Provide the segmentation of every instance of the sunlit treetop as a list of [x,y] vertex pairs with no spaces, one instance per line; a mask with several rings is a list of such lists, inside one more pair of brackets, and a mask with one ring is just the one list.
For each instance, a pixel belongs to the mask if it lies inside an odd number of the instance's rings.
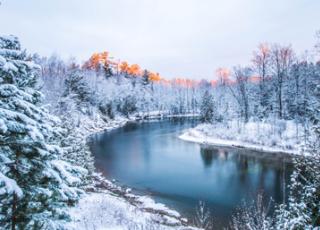
[[102,66],[108,66],[109,57],[109,53],[105,51],[106,52],[98,53],[94,53],[89,59],[89,60],[84,63],[83,67],[89,69],[93,69],[97,70]]
[[160,75],[158,74],[160,73],[156,73],[150,72],[148,74],[149,80],[156,82],[159,82],[161,79]]
[[[182,87],[191,88],[199,86],[201,83],[201,81],[178,77],[171,80],[166,79],[161,77],[159,73],[142,69],[138,64],[130,64],[126,61],[115,61],[114,62],[108,51],[99,53],[95,53],[84,63],[83,68],[99,71],[102,68],[110,68],[114,70],[114,72],[124,74],[128,76],[137,77],[143,77],[146,73],[149,81],[167,86],[173,85],[177,85]],[[231,77],[231,71],[227,68],[221,68],[216,69],[216,78],[207,83],[213,87],[220,85],[233,84],[235,81]],[[261,44],[259,47],[259,51],[264,54],[269,53],[269,48],[267,44]],[[250,79],[251,82],[259,82],[259,76],[252,76]],[[282,55],[286,55],[285,51]]]
[[218,81],[216,80],[211,80],[210,83],[212,87],[216,87],[218,83]]
[[127,71],[127,73],[133,76],[142,76],[143,71],[142,71],[141,67],[137,64],[134,64],[130,65]]
[[120,67],[119,67],[121,72],[123,73],[127,73],[129,70],[129,64],[125,61],[124,61],[120,63]]

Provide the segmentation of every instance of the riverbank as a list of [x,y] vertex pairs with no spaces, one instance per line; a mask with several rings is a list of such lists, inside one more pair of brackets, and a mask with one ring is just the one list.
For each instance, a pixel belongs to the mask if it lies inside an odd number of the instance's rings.
[[98,114],[92,118],[84,115],[81,119],[81,132],[84,136],[89,137],[94,134],[101,132],[109,131],[125,126],[129,122],[148,121],[152,121],[164,119],[195,118],[199,117],[199,114],[192,113],[180,114],[171,114],[167,112],[151,111],[152,112],[138,113],[134,114],[128,117],[117,116],[113,119],[107,118]]
[[139,196],[132,194],[130,189],[118,186],[102,177],[101,175],[97,174],[95,180],[96,178],[95,190],[92,192],[88,192],[83,196],[75,207],[70,208],[69,213],[71,215],[72,221],[67,224],[67,229],[73,230],[102,229],[147,229],[154,230],[158,229],[163,230],[194,230],[198,229],[188,225],[188,220],[184,218],[177,212],[168,208],[164,204],[156,203],[150,197],[144,196]]
[[[70,208],[70,213],[72,221],[67,225],[68,229],[140,229],[197,229],[190,226],[188,220],[184,218],[177,212],[168,208],[164,205],[160,203],[156,203],[150,197],[144,196],[138,196],[131,193],[131,189],[119,187],[99,174],[95,174],[95,181],[94,190],[86,193],[75,207]],[[143,120],[151,120],[164,118],[183,117],[193,117],[189,114],[183,115],[172,115],[168,116],[159,114],[151,113],[152,116],[147,116],[144,114],[139,116],[135,115],[128,118],[122,117],[117,117],[111,120],[102,119],[100,116],[93,119],[87,119],[85,116],[81,121],[81,131],[82,135],[89,138],[93,135],[102,132],[108,131],[122,127],[128,123]]]
[[191,129],[186,130],[179,138],[183,140],[202,144],[220,146],[227,146],[245,148],[258,151],[274,153],[280,153],[292,155],[301,155],[303,144],[301,140],[301,133],[303,129],[294,123],[289,121],[279,121],[274,124],[266,123],[250,122],[246,123],[234,122],[211,124],[201,124]]

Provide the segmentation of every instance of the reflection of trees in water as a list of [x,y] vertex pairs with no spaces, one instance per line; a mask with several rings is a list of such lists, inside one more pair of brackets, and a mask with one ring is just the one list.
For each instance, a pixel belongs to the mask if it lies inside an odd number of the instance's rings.
[[240,153],[238,158],[237,165],[237,166],[239,170],[238,170],[240,173],[240,178],[239,178],[241,183],[245,185],[247,183],[247,179],[249,172],[249,166],[248,157],[241,154]]
[[224,160],[224,161],[228,160],[228,158],[229,154],[227,150],[223,149],[219,149],[218,153],[220,154],[218,155],[220,160]]
[[259,181],[258,179],[259,184],[258,186],[260,190],[261,189],[265,187],[266,177],[266,176],[268,172],[268,168],[265,164],[259,163],[260,172],[259,173]]
[[289,178],[286,172],[287,171],[286,166],[283,162],[283,166],[281,168],[277,169],[275,174],[276,179],[275,184],[275,191],[279,191],[278,195],[276,198],[277,201],[281,203],[286,203],[287,199],[286,189],[287,185],[287,181],[289,181]]
[[[237,158],[236,165],[239,172],[239,180],[242,184],[244,186],[253,186],[253,188],[259,189],[263,189],[264,187],[266,174],[268,173],[268,166],[263,163],[264,162],[255,157],[239,153],[241,154],[237,154]],[[254,180],[255,177],[258,177],[258,180]]]
[[119,130],[126,132],[135,130],[139,127],[139,123],[134,122],[130,122],[128,123],[121,129]]
[[201,153],[201,157],[203,161],[205,167],[210,167],[212,165],[213,161],[213,159],[217,159],[218,158],[218,154],[219,150],[218,149],[210,148],[201,148],[200,153]]
[[214,160],[224,161],[228,160],[228,156],[229,154],[227,150],[209,147],[201,147],[200,154],[201,152],[201,157],[203,161],[205,167],[210,167],[212,164]]
[[[276,160],[271,161],[270,159],[254,157],[243,154],[239,154],[237,157],[237,167],[241,173],[240,172],[239,179],[243,186],[247,186],[254,182],[253,186],[259,190],[263,189],[270,196],[272,196],[277,203],[285,203],[287,200],[287,183],[289,179],[290,169],[288,172],[287,164],[284,159],[280,158]],[[257,178],[256,183],[250,176],[250,174],[256,174]],[[267,181],[271,179],[273,181]]]

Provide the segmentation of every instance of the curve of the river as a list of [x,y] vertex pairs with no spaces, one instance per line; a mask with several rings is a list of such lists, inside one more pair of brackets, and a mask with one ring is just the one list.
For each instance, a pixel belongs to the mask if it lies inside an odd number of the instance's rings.
[[292,168],[290,161],[287,156],[250,151],[243,149],[205,147],[195,143],[185,142],[177,137],[186,129],[195,126],[198,122],[194,120],[168,120],[155,122],[133,123],[112,131],[97,135],[93,139],[90,146],[95,158],[96,167],[109,179],[114,179],[119,183],[133,189],[136,193],[149,195],[159,202],[163,203],[179,212],[186,217],[192,218],[199,200],[204,201],[213,214],[215,226],[226,227],[231,216],[243,201],[250,202],[256,198],[259,192],[263,192],[266,203],[272,198],[276,203],[285,202],[287,194],[286,188]]

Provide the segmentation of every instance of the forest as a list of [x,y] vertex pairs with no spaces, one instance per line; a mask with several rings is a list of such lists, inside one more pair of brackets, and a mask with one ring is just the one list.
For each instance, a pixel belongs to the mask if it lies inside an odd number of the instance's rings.
[[174,116],[198,116],[204,122],[212,125],[225,124],[236,121],[240,124],[254,122],[286,127],[286,122],[293,122],[297,129],[294,134],[297,138],[302,156],[296,163],[296,169],[291,178],[289,203],[278,207],[275,218],[267,217],[263,210],[247,211],[234,218],[232,225],[235,229],[310,229],[320,225],[319,210],[320,192],[319,170],[320,104],[320,62],[312,62],[307,55],[300,59],[290,46],[282,46],[278,44],[260,44],[253,53],[251,64],[245,67],[238,66],[231,70],[223,68],[217,70],[218,81],[203,80],[199,81],[180,78],[167,80],[147,70],[143,70],[137,65],[129,65],[125,62],[113,63],[106,52],[95,54],[82,64],[78,63],[73,59],[65,61],[56,56],[42,57],[37,54],[27,54],[16,36],[2,36],[0,40],[1,100],[0,114],[1,134],[1,190],[1,225],[6,229],[60,229],[64,222],[68,220],[68,214],[63,207],[75,205],[83,193],[94,189],[95,171],[94,160],[86,144],[85,134],[90,130],[96,130],[118,120],[125,119],[148,119],[153,116],[159,117]]
[[[164,160],[154,167],[170,163],[164,149],[173,143],[182,145],[180,155],[185,149],[184,141],[197,143],[191,147],[197,150],[205,165],[203,172],[212,165],[213,158],[208,146],[215,146],[249,150],[270,155],[275,163],[278,155],[289,157],[293,166],[288,183],[281,182],[285,199],[282,203],[273,202],[271,213],[268,206],[263,193],[254,194],[253,202],[239,206],[229,219],[224,229],[247,230],[281,230],[320,229],[320,30],[314,34],[314,43],[311,50],[303,52],[296,51],[291,44],[261,42],[257,45],[246,65],[232,64],[233,68],[222,66],[214,70],[210,77],[202,75],[199,66],[199,77],[161,75],[161,70],[148,69],[141,63],[132,63],[110,54],[108,46],[83,60],[76,55],[70,58],[61,57],[59,52],[49,55],[29,51],[21,35],[0,35],[0,229],[23,230],[133,229],[138,230],[169,229],[193,230],[200,229],[221,229],[220,224],[200,196],[196,200],[199,204],[188,218],[171,206],[161,202],[171,195],[152,190],[151,186],[143,190],[132,188],[123,181],[112,178],[101,170],[101,163],[94,153],[92,142],[105,134],[109,138],[113,131],[134,133],[134,128],[123,131],[121,128],[134,124],[151,124],[164,121],[191,120],[196,124],[181,131],[160,131],[150,138],[163,138],[158,152]],[[142,168],[139,154],[145,154],[145,163],[152,162],[148,150],[153,148],[140,132],[136,132],[141,135],[120,143],[125,146],[131,143],[135,156],[123,159],[138,169]],[[70,33],[83,30],[77,21],[77,25],[63,34],[65,40]],[[216,158],[227,160],[227,153],[219,149]],[[239,175],[256,173],[259,169],[239,171]],[[175,175],[178,171],[173,171],[163,169],[163,175]],[[193,34],[205,30],[199,22]],[[33,23],[27,20],[18,25],[23,27]],[[182,185],[181,181],[176,181],[174,185],[167,183],[167,187]],[[186,177],[189,183],[197,182],[197,178]],[[173,40],[170,31],[162,36]],[[140,33],[136,41],[150,34]],[[195,63],[186,61],[186,70]],[[53,38],[40,46],[45,46],[58,38]],[[157,57],[157,44],[151,42]],[[91,26],[83,25],[96,36]],[[130,28],[131,33],[139,26],[135,25]],[[150,25],[149,31],[158,30]],[[177,55],[164,50],[169,56]],[[181,201],[186,198],[179,193]],[[171,65],[169,60],[164,69]],[[162,182],[170,179],[161,177]],[[107,158],[114,161],[116,156]],[[193,172],[193,168],[188,168],[188,172]],[[132,36],[124,39],[136,39]],[[125,158],[125,154],[117,158]],[[127,6],[122,11],[127,12]],[[151,125],[149,131],[154,131]],[[108,146],[110,151],[114,146]]]

